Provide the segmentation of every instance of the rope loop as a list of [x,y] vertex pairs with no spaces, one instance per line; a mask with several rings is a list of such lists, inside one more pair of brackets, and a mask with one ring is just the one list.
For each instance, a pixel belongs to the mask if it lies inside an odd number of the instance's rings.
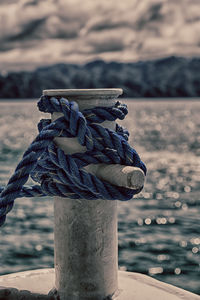
[[[100,124],[105,121],[115,121],[117,118],[121,120],[124,119],[128,112],[126,105],[117,101],[113,107],[97,107],[80,112],[77,102],[70,102],[65,98],[42,96],[38,102],[39,111],[51,113],[62,113],[62,116],[52,122],[50,119],[42,119],[38,124],[38,134],[25,152],[14,173],[9,180],[5,188],[0,187],[0,226],[5,222],[7,213],[11,211],[15,199],[22,197],[59,196],[74,199],[87,199],[94,200],[98,199],[117,200],[125,201],[130,199],[136,194],[140,192],[142,188],[134,190],[113,185],[101,180],[82,168],[90,164],[119,164],[138,167],[146,174],[146,167],[135,150],[128,143],[129,132],[117,124],[115,131],[101,126]],[[86,148],[85,153],[75,153],[67,156],[63,151],[54,144],[54,137],[77,137],[79,143]],[[24,186],[30,176],[38,184],[31,186]]]

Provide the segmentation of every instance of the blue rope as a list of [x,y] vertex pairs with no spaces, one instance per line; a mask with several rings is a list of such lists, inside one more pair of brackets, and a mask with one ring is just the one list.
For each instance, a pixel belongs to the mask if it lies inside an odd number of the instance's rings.
[[[92,109],[87,109],[80,113],[77,102],[69,102],[64,98],[59,98],[42,96],[37,104],[40,111],[50,113],[59,112],[64,115],[53,122],[49,119],[41,119],[37,127],[39,132],[37,136],[27,149],[5,188],[0,187],[0,226],[5,222],[7,213],[12,209],[15,199],[21,197],[48,196],[59,196],[74,199],[89,199],[93,200],[97,199],[120,200],[124,201],[130,199],[136,194],[140,192],[142,188],[136,190],[115,186],[99,179],[95,176],[85,171],[83,167],[89,164],[97,164],[101,163],[112,164],[119,164],[140,167],[146,175],[146,167],[135,150],[128,143],[128,132],[117,124],[115,131],[103,127],[99,124],[106,120],[115,121],[117,118],[123,120],[128,112],[126,105],[118,102],[112,107],[96,107]],[[86,147],[86,153],[77,153],[70,155],[65,155],[63,151],[56,146],[53,141],[55,137],[77,137],[80,144]],[[31,186],[24,186],[29,177],[39,184]]]

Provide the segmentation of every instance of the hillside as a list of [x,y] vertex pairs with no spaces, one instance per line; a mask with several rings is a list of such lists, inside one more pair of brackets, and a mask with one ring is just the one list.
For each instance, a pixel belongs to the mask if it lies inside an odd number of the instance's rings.
[[119,87],[124,89],[124,97],[200,97],[200,78],[199,74],[200,66],[200,58],[186,58],[172,57],[149,61],[145,61],[134,63],[106,62],[99,60],[88,63],[84,65],[72,64],[56,64],[51,66],[39,68],[33,71],[11,72],[6,75],[0,75],[0,98],[32,98],[39,97],[43,89],[70,88],[94,88]]

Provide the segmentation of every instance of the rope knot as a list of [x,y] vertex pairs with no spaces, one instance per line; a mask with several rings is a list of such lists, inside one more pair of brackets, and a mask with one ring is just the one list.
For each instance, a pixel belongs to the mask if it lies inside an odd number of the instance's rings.
[[[73,199],[90,199],[127,200],[131,199],[134,195],[141,191],[142,188],[133,190],[128,188],[116,186],[101,180],[83,168],[90,164],[118,164],[139,167],[146,175],[146,168],[138,154],[128,143],[129,132],[117,124],[115,131],[99,125],[107,120],[114,121],[118,118],[122,120],[128,114],[127,106],[118,101],[111,107],[97,107],[80,112],[77,102],[70,102],[66,99],[62,97],[61,98],[42,96],[38,102],[38,107],[40,111],[47,112],[52,114],[59,113],[58,118],[52,122],[50,119],[42,119],[38,124],[38,135],[30,145],[24,154],[14,173],[9,180],[7,185],[4,189],[0,187],[0,226],[4,223],[6,218],[6,214],[11,210],[15,199],[21,197],[46,196],[45,195],[67,197]],[[75,153],[67,156],[63,151],[54,144],[54,137],[63,137],[72,138],[76,137],[81,146],[85,146],[85,153]],[[30,187],[24,186],[30,176],[37,184]]]

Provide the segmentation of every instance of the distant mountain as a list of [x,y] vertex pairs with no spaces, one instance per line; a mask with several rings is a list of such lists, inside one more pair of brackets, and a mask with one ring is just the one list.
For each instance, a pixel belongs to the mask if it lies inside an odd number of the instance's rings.
[[199,74],[200,66],[200,58],[172,57],[149,61],[132,63],[106,62],[99,60],[88,63],[84,65],[68,64],[58,64],[46,67],[39,68],[34,71],[11,72],[6,75],[0,75],[0,98],[38,98],[41,94],[43,89],[74,88],[98,88],[119,87],[124,89],[124,97],[200,97],[200,78]]

